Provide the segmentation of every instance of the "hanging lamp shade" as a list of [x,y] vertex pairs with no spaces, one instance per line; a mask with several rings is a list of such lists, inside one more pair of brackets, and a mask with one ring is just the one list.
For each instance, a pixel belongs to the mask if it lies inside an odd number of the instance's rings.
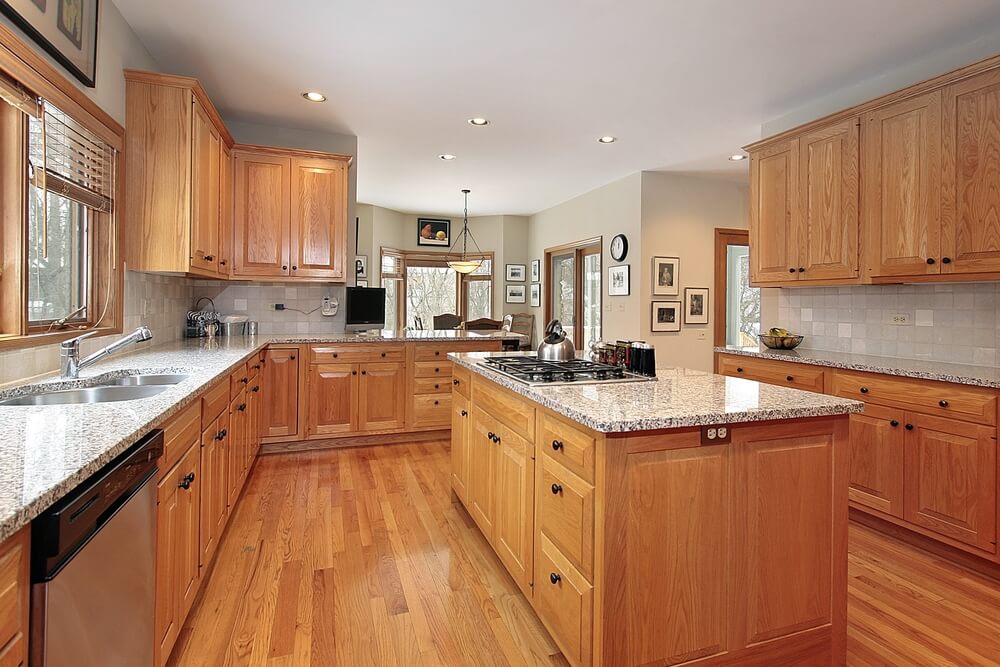
[[[463,274],[469,274],[474,272],[482,266],[484,259],[483,254],[468,228],[468,196],[471,191],[463,188],[462,192],[465,200],[463,222],[463,228],[452,244],[449,252],[453,254],[461,239],[461,258],[447,261],[448,266],[457,272]],[[470,239],[475,249],[476,253],[469,253],[468,244]]]

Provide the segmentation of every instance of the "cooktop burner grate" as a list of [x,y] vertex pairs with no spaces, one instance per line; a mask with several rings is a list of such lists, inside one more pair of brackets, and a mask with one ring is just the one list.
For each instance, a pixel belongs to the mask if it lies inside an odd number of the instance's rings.
[[654,379],[632,373],[620,367],[581,359],[565,361],[554,361],[540,360],[535,356],[523,355],[521,356],[493,356],[485,358],[482,363],[486,366],[516,380],[530,385],[539,384],[598,383],[628,382]]

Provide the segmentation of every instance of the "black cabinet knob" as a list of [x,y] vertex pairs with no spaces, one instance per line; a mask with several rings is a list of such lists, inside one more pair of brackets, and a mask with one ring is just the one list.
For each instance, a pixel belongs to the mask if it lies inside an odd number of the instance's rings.
[[195,474],[192,472],[186,475],[178,484],[178,487],[186,490],[189,489],[195,480]]
[[439,384],[435,384],[434,387],[436,389],[440,389]]
[[927,258],[926,262],[928,265],[932,265],[936,263],[936,260],[933,258]]
[[247,407],[246,403],[243,403],[238,406],[238,410],[241,412],[243,412],[245,411]]
[[906,430],[912,430],[914,429],[914,425],[909,423],[905,425]]
[[468,416],[468,412],[467,411],[463,409],[460,414],[461,414],[462,417],[464,417]]
[[862,386],[859,391],[863,394],[868,394],[869,392],[869,388],[867,387]]
[[553,440],[551,444],[552,448],[554,451],[558,451],[564,448],[564,444],[562,441],[558,440]]
[[261,364],[257,363],[259,364],[256,364],[252,367],[256,370],[260,370],[261,366]]
[[942,399],[938,402],[939,406],[943,408],[948,407],[949,403],[947,400]]
[[367,375],[367,371],[366,370],[362,370],[361,373],[363,375]]
[[942,259],[942,263],[945,264],[950,264],[952,261],[953,260],[949,257],[943,257]]
[[333,353],[332,356],[334,358],[338,358],[339,354],[337,353]]
[[295,360],[296,358],[296,356],[294,355],[290,355],[289,359],[291,360]]
[[248,377],[244,377],[240,379],[240,382],[245,385],[248,384]]
[[357,375],[357,371],[355,369],[353,372],[352,370],[352,375]]
[[488,432],[488,437],[491,441],[494,440],[495,436],[496,435],[492,432]]
[[744,371],[745,370],[741,367],[737,367],[737,369],[736,369],[738,373],[743,373]]
[[435,351],[435,356],[439,356],[440,355],[440,351]]
[[437,373],[441,370],[438,368],[436,368],[434,369],[435,373]]
[[437,400],[435,400],[434,403],[434,405],[439,405],[439,401]]
[[288,269],[287,265],[282,265],[282,270],[286,270]]
[[292,268],[293,271],[296,271],[297,270],[297,266],[295,265],[293,265]]
[[551,583],[554,585],[558,584],[561,580],[561,576],[557,573],[552,572],[554,573],[550,573],[550,577],[549,578]]
[[219,266],[224,266],[228,263],[227,262],[226,260],[220,260],[219,264],[221,265]]
[[250,390],[255,393],[259,392],[260,388],[260,386],[258,385],[256,385]]
[[381,355],[382,358],[386,357],[386,353],[384,352],[382,352]]
[[214,255],[205,255],[204,258],[207,261],[214,261],[215,258]]
[[796,272],[795,268],[791,268],[790,266],[789,270],[789,274],[790,273],[794,274]]
[[553,495],[557,495],[561,493],[563,489],[561,485],[557,483],[553,483],[551,486],[551,491]]
[[799,267],[798,270],[799,273],[801,273],[805,272],[806,269],[803,267]]
[[457,379],[454,379],[453,381],[453,385],[457,386],[461,382]]
[[899,421],[894,419],[890,421],[890,426],[895,428],[899,426]]
[[790,382],[794,381],[794,376],[790,375],[786,376],[786,381]]

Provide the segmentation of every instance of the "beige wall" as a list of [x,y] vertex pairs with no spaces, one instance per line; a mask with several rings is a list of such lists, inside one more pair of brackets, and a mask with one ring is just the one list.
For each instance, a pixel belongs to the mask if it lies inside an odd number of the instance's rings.
[[[747,222],[748,191],[746,187],[728,182],[656,172],[643,172],[642,177],[642,257],[633,264],[633,289],[641,294],[640,338],[655,344],[658,367],[679,366],[709,371],[713,368],[713,339],[715,291],[714,286],[714,229],[719,228],[746,228]],[[707,287],[710,291],[709,305],[710,311],[709,323],[705,325],[690,325],[682,323],[681,331],[676,333],[654,333],[650,331],[652,292],[652,256],[680,257],[679,283],[681,293],[676,297],[655,297],[664,300],[683,300],[685,287]]]
[[[634,340],[639,337],[641,304],[636,282],[640,271],[637,265],[642,251],[641,224],[641,173],[636,173],[530,216],[528,226],[527,260],[537,259],[544,260],[545,249],[598,236],[602,237],[602,268],[604,284],[602,288],[602,339],[609,341],[620,339]],[[623,233],[628,237],[630,248],[624,263],[631,264],[632,289],[629,296],[607,297],[607,267],[613,264],[608,248],[611,238],[618,233]],[[547,286],[542,282],[542,307],[529,309],[535,316],[536,341],[543,327],[545,295]],[[542,266],[542,281],[545,272]]]

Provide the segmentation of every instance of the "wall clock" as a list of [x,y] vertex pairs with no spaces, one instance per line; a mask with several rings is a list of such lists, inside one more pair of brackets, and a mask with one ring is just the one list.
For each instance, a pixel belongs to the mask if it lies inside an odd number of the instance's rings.
[[612,258],[616,261],[620,262],[624,260],[628,252],[628,240],[624,234],[618,234],[612,238],[610,246],[610,253]]

